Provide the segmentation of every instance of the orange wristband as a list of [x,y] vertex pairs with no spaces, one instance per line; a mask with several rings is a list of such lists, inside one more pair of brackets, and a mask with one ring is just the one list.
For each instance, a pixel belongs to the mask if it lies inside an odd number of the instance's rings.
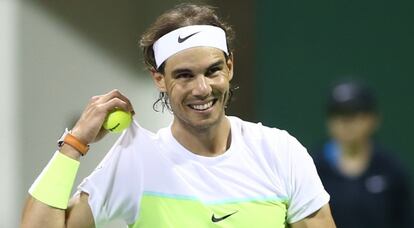
[[71,134],[71,132],[66,129],[64,134],[62,137],[58,142],[58,145],[60,149],[64,144],[68,144],[69,145],[78,151],[83,156],[87,153],[89,149],[89,145],[86,144],[81,141]]
[[69,145],[71,146],[80,152],[82,155],[83,156],[87,153],[89,149],[89,145],[85,144],[72,135],[73,134],[68,133],[64,139],[64,143]]

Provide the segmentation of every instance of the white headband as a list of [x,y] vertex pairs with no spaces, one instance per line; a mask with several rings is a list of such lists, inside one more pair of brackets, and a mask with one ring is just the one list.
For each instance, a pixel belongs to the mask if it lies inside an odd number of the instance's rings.
[[189,48],[201,46],[205,46],[214,47],[223,50],[228,56],[228,52],[225,31],[219,27],[208,25],[194,25],[190,26],[182,27],[166,34],[157,40],[153,45],[154,54],[157,68],[167,59],[173,55],[181,51]]

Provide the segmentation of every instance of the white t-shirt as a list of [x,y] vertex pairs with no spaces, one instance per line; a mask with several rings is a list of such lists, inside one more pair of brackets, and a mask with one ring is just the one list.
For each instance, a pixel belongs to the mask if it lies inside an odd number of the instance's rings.
[[113,219],[122,219],[131,227],[172,227],[176,228],[187,227],[262,227],[283,227],[287,224],[299,221],[319,209],[330,200],[318,176],[313,162],[306,150],[296,139],[284,131],[244,121],[236,117],[227,117],[231,124],[231,147],[223,154],[216,157],[206,157],[197,155],[184,148],[172,135],[170,127],[161,129],[155,134],[144,129],[135,122],[125,131],[93,173],[80,184],[77,190],[89,193],[89,200],[96,226],[100,227]]

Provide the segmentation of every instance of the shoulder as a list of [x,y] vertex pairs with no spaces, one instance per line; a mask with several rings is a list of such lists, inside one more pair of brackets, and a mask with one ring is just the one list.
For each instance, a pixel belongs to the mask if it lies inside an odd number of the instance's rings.
[[151,132],[142,127],[135,121],[128,129],[123,132],[107,154],[94,171],[82,181],[78,188],[79,192],[84,192],[88,194],[88,201],[94,217],[97,227],[114,218],[120,217],[129,223],[133,223],[140,207],[137,203],[140,199],[142,176],[145,162],[155,160],[152,156],[156,156],[157,153],[148,153],[148,151],[154,152],[157,148],[158,135]]
[[261,123],[254,123],[242,120],[236,117],[228,117],[232,123],[232,132],[235,127],[236,133],[242,141],[249,149],[253,150],[255,154],[264,156],[271,162],[282,163],[286,164],[291,162],[294,157],[301,154],[307,153],[307,151],[297,139],[291,135],[285,130],[277,129],[279,128],[265,126]]
[[402,161],[394,151],[392,151],[385,147],[375,142],[374,147],[374,152],[372,161],[372,165],[374,169],[385,171],[390,174],[394,174],[396,176],[407,176],[408,172],[406,168],[406,164]]
[[335,162],[335,154],[332,152],[334,147],[332,141],[328,139],[324,139],[308,149],[309,153],[313,159],[314,162],[318,169],[322,169],[321,168],[326,166],[330,166],[331,163]]
[[279,129],[275,127],[264,126],[261,122],[255,123],[243,120],[237,117],[231,116],[227,118],[229,118],[232,124],[232,126],[236,126],[237,130],[243,138],[254,140],[268,140],[272,142],[284,141],[295,142],[299,142],[285,130]]

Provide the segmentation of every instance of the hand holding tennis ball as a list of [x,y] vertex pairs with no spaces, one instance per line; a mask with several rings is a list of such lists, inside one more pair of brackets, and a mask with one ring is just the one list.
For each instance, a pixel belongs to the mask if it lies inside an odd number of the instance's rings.
[[110,112],[107,116],[103,124],[103,127],[108,130],[112,132],[118,133],[123,131],[124,129],[128,128],[132,121],[132,116],[130,112],[128,112],[121,110],[117,110]]

